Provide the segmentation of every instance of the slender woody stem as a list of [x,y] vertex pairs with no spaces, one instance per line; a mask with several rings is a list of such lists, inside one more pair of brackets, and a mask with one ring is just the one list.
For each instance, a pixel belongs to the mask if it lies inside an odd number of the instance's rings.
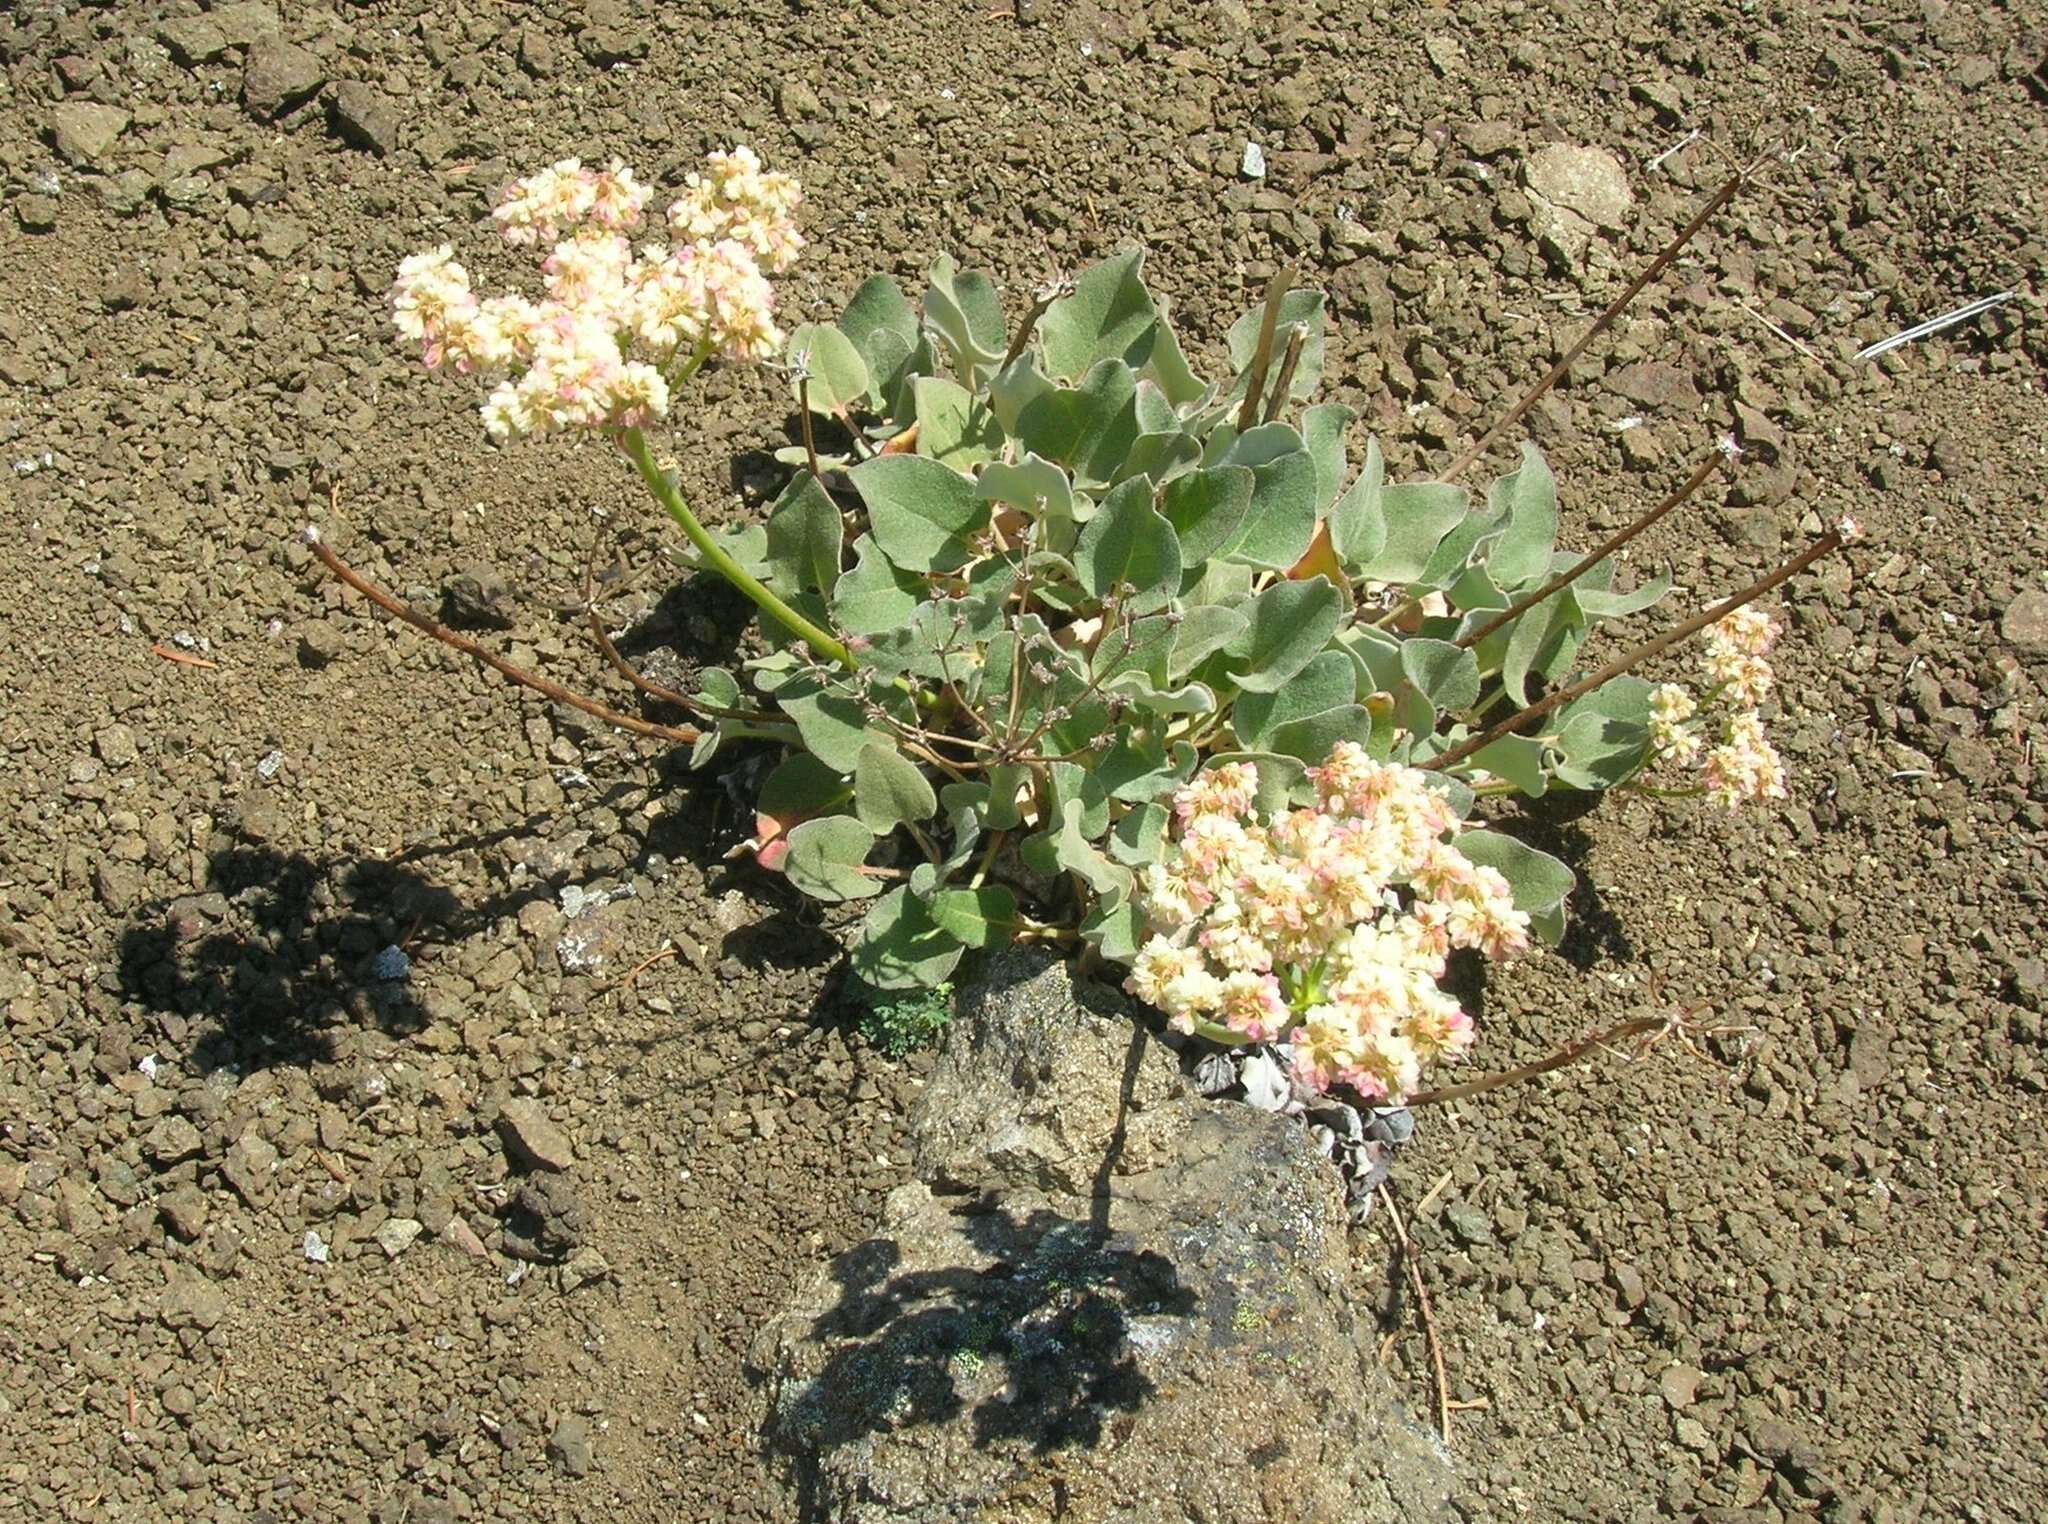
[[391,615],[521,685],[624,730],[648,737],[687,744],[696,742],[702,733],[695,728],[663,726],[619,712],[515,665],[480,644],[449,629],[397,599],[350,568],[325,543],[316,530],[309,526],[304,535],[305,543],[333,575]]
[[1283,266],[1272,277],[1267,288],[1262,319],[1252,365],[1247,376],[1247,388],[1237,416],[1236,427],[1240,433],[1247,431],[1258,421],[1260,402],[1273,354],[1273,346],[1282,303],[1291,283],[1291,272]]
[[620,444],[661,506],[675,521],[710,566],[784,628],[825,659],[853,671],[858,666],[845,645],[788,606],[782,599],[744,570],[710,536],[683,499],[674,481],[656,463],[642,431],[634,427],[620,431]]
[[1591,551],[1585,557],[1534,593],[1516,601],[1476,630],[1456,641],[1457,647],[1471,649],[1505,625],[1564,589],[1690,498],[1729,457],[1718,448],[1683,483],[1659,503]]
[[1843,543],[1839,532],[1830,530],[1799,555],[1735,595],[1703,611],[1670,630],[1623,653],[1587,678],[1550,694],[1434,758],[1415,764],[1422,770],[1442,770],[1466,758],[1505,735],[1515,733],[1541,717],[1608,682],[1776,588]]
[[1276,421],[1286,405],[1293,378],[1306,342],[1307,330],[1304,325],[1297,324],[1290,329],[1282,363],[1274,382],[1272,391],[1264,412],[1264,422],[1271,423]]
[[1748,181],[1750,170],[1739,169],[1660,253],[1601,314],[1540,381],[1517,402],[1514,407],[1453,461],[1438,480],[1451,482],[1483,454],[1497,438],[1520,420],[1564,375],[1595,338],[1608,329],[1646,285],[1666,269],[1714,215],[1720,211]]

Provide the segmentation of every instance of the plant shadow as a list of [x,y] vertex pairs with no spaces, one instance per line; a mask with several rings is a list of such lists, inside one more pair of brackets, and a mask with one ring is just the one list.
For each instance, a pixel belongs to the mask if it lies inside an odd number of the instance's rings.
[[1139,1369],[1131,1340],[1135,1318],[1194,1314],[1197,1301],[1166,1256],[1129,1247],[1103,1225],[1038,1208],[975,1210],[957,1220],[966,1247],[957,1266],[904,1270],[904,1245],[881,1235],[846,1251],[831,1267],[840,1299],[811,1326],[814,1339],[838,1346],[814,1379],[781,1404],[772,1421],[771,1441],[795,1456],[802,1518],[825,1517],[823,1455],[882,1433],[952,1423],[966,1413],[973,1447],[1023,1446],[1036,1454],[1097,1445],[1117,1415],[1132,1413],[1155,1394],[1154,1382]]
[[1639,953],[1622,919],[1613,911],[1597,879],[1585,864],[1593,843],[1578,822],[1600,805],[1601,794],[1561,792],[1521,802],[1519,808],[1487,821],[1488,826],[1551,855],[1571,869],[1576,883],[1566,902],[1566,931],[1555,952],[1582,973],[1604,962],[1632,963]]

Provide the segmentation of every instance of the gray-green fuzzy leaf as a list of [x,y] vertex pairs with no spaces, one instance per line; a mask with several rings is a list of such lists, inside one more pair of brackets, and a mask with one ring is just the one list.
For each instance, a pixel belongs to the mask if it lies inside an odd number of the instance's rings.
[[1125,609],[1139,613],[1162,607],[1179,593],[1182,564],[1180,548],[1171,524],[1152,507],[1152,487],[1148,478],[1138,477],[1112,490],[1080,535],[1072,560],[1083,585],[1099,600],[1119,596]]
[[1134,247],[1088,269],[1076,281],[1072,293],[1052,303],[1040,320],[1038,336],[1049,374],[1060,380],[1072,380],[1103,359],[1117,359],[1135,368],[1147,363],[1154,345],[1158,319],[1154,301],[1142,282],[1143,249]]
[[932,920],[926,903],[898,885],[876,902],[864,920],[862,934],[849,959],[854,974],[877,989],[929,988],[943,981],[957,964],[965,949],[963,943]]
[[807,396],[811,412],[829,417],[865,398],[872,383],[866,363],[856,343],[835,325],[805,323],[791,333],[785,350],[786,362],[802,379],[792,382],[792,395]]
[[886,739],[871,737],[859,750],[854,771],[854,809],[861,823],[877,834],[884,834],[905,822],[917,823],[928,819],[937,811],[937,799],[930,784],[916,764],[902,754]]
[[868,898],[881,892],[883,885],[874,877],[860,871],[876,836],[857,820],[841,815],[803,821],[790,832],[784,870],[791,883],[810,897],[829,902]]
[[917,455],[886,455],[866,460],[849,474],[868,509],[872,535],[888,559],[905,570],[920,573],[955,570],[969,559],[968,537],[988,524],[989,505],[976,497],[972,482],[947,466]]
[[1187,472],[1165,483],[1162,505],[1165,517],[1174,528],[1186,566],[1197,567],[1217,556],[1243,534],[1244,521],[1251,505],[1256,479],[1250,468],[1228,465]]
[[1341,618],[1343,604],[1338,590],[1321,577],[1299,582],[1281,581],[1266,589],[1249,607],[1249,630],[1225,649],[1240,669],[1236,683],[1245,690],[1272,692],[1300,672],[1329,641]]
[[805,472],[793,479],[772,508],[766,523],[766,563],[772,581],[785,592],[793,588],[831,594],[840,574],[844,526],[838,509],[816,478]]

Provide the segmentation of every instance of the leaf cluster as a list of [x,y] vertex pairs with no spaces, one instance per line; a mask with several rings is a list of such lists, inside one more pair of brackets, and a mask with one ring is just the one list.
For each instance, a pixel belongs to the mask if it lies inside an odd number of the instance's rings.
[[[835,632],[853,658],[838,666],[793,643],[749,664],[746,674],[707,673],[703,700],[729,715],[698,744],[699,763],[736,736],[776,736],[794,748],[767,781],[760,812],[790,880],[821,901],[871,901],[853,969],[882,990],[936,986],[967,950],[1014,937],[1086,937],[1111,957],[1128,956],[1140,935],[1133,890],[1163,849],[1173,791],[1211,760],[1254,761],[1269,809],[1308,798],[1305,770],[1346,739],[1384,760],[1424,767],[1569,676],[1595,623],[1648,608],[1667,584],[1618,591],[1606,562],[1537,599],[1578,558],[1558,548],[1558,485],[1536,448],[1480,496],[1444,482],[1391,482],[1376,439],[1351,459],[1351,410],[1311,399],[1323,373],[1325,308],[1319,293],[1277,290],[1230,329],[1223,376],[1198,376],[1131,250],[1097,265],[1020,316],[1005,312],[988,278],[937,260],[918,303],[882,275],[859,287],[837,324],[805,324],[788,343],[797,396],[843,449],[783,451],[797,471],[764,522],[719,540],[735,561],[805,619]],[[1538,733],[1503,736],[1435,774],[1463,813],[1478,794],[1614,787],[1645,764],[1649,685],[1623,676],[1549,715]],[[1541,931],[1558,933],[1570,872],[1507,836],[1468,832],[1467,854],[1500,868]]]

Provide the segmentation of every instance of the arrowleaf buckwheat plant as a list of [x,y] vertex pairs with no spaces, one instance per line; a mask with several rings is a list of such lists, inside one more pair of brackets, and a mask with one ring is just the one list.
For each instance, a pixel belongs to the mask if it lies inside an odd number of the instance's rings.
[[[885,275],[859,286],[838,321],[777,329],[769,279],[797,257],[799,186],[742,149],[712,156],[660,219],[667,240],[635,244],[652,195],[627,167],[560,162],[510,186],[492,216],[507,242],[539,252],[538,293],[479,297],[447,244],[404,261],[393,296],[397,323],[431,367],[487,377],[483,427],[497,440],[583,429],[611,438],[688,542],[687,561],[730,582],[760,609],[760,655],[698,676],[695,766],[740,742],[786,748],[760,789],[754,854],[819,902],[867,902],[852,970],[879,991],[940,987],[968,952],[1018,938],[1089,944],[1179,1028],[1225,1045],[1275,1044],[1305,1093],[1340,1086],[1385,1104],[1415,1091],[1426,1064],[1466,1050],[1473,1026],[1440,982],[1455,949],[1502,959],[1560,936],[1572,873],[1508,833],[1467,824],[1481,799],[1635,787],[1735,804],[1784,796],[1783,770],[1762,731],[1773,621],[1746,604],[1842,541],[1835,532],[1736,597],[1582,675],[1580,658],[1600,623],[1643,613],[1671,590],[1666,577],[1619,585],[1612,539],[1588,555],[1560,549],[1557,482],[1535,448],[1480,495],[1447,481],[1392,481],[1376,440],[1350,459],[1351,410],[1311,400],[1324,369],[1325,302],[1281,277],[1228,333],[1223,374],[1199,375],[1129,249],[1007,313],[990,278],[937,258],[917,301]],[[712,359],[786,367],[804,435],[777,455],[792,477],[762,522],[723,532],[704,527],[646,437]],[[1630,669],[1704,629],[1707,687],[1654,686]],[[1680,502],[1723,462],[1714,460],[1628,534]]]

